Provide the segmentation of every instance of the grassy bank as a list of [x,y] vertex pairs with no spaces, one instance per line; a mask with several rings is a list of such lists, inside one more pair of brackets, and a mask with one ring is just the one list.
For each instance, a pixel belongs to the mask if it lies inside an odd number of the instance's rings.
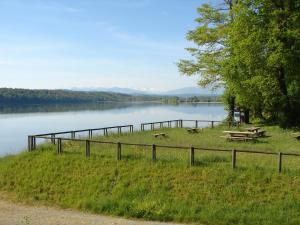
[[[56,155],[56,148],[48,144],[39,147],[37,151],[30,153],[25,152],[16,156],[10,156],[0,159],[0,190],[16,200],[31,203],[38,203],[76,209],[98,213],[155,220],[203,223],[212,224],[300,224],[300,158],[284,157],[283,162],[284,167],[283,174],[277,174],[277,160],[276,156],[260,155],[238,154],[238,167],[235,171],[231,169],[231,155],[227,153],[213,153],[200,151],[196,151],[196,164],[193,168],[188,166],[189,154],[188,150],[170,150],[161,148],[157,149],[157,162],[151,162],[151,152],[149,148],[133,147],[123,147],[122,152],[122,160],[117,162],[115,158],[115,146],[91,144],[91,159],[84,158],[84,146],[77,143],[70,142],[63,145],[64,152],[61,156]],[[188,146],[192,145],[197,146],[277,151],[288,152],[300,152],[300,142],[293,138],[290,131],[285,131],[275,127],[266,127],[268,137],[259,139],[256,143],[242,143],[228,142],[220,137],[225,126],[212,129],[206,129],[198,134],[189,134],[183,129],[163,129],[158,132],[164,132],[168,134],[168,138],[155,139],[152,134],[158,131],[100,137],[99,140],[109,140],[126,142],[167,144]]]

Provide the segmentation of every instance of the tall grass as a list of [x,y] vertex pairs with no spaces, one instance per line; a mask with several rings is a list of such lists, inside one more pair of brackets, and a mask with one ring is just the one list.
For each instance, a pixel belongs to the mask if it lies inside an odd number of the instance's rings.
[[[188,165],[189,155],[189,150],[157,148],[157,162],[151,161],[151,147],[144,147],[122,146],[122,161],[116,161],[115,145],[103,144],[91,144],[91,158],[85,158],[84,145],[73,142],[66,142],[63,147],[63,155],[57,155],[55,146],[48,144],[41,145],[36,151],[7,157],[0,159],[0,190],[19,201],[24,201],[31,204],[38,203],[50,205],[57,205],[64,208],[73,208],[96,213],[164,221],[190,222],[210,224],[300,224],[300,158],[283,157],[284,169],[282,174],[277,174],[277,158],[273,156],[238,153],[237,170],[231,170],[231,155],[227,153],[196,151],[194,168]],[[213,147],[264,150],[288,152],[300,152],[300,144],[291,137],[291,132],[282,130],[276,127],[266,127],[267,133],[270,137],[261,139],[255,143],[243,143],[229,142],[219,137],[224,127],[219,127],[214,129],[206,129],[198,134],[189,134],[183,129],[164,129],[157,131],[137,132],[133,134],[113,135],[105,137],[97,137],[97,139],[127,142],[165,144],[172,145]],[[153,133],[164,132],[168,134],[168,138],[154,138]]]

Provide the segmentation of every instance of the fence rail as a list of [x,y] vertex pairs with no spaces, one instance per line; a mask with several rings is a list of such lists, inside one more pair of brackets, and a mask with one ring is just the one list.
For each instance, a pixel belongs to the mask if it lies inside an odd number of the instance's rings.
[[[141,131],[145,131],[145,127],[146,128],[150,126],[150,130],[155,130],[155,125],[159,125],[159,128],[163,128],[165,127],[172,128],[173,126],[178,128],[179,126],[180,128],[184,127],[184,123],[187,122],[194,122],[195,124],[195,126],[193,127],[197,128],[199,127],[199,123],[210,123],[212,128],[214,128],[214,126],[216,123],[220,123],[224,121],[212,120],[190,120],[180,119],[178,120],[170,120],[154,122],[143,123],[139,126],[141,126]],[[228,122],[228,126],[231,127],[233,123],[234,122]],[[239,125],[239,123],[236,124]]]
[[[37,146],[36,139],[50,140],[55,146],[57,143],[57,154],[63,154],[63,142],[68,141],[82,142],[85,143],[85,154],[88,159],[91,155],[91,144],[110,144],[116,146],[116,159],[121,161],[122,157],[122,146],[151,147],[152,155],[152,160],[155,161],[158,159],[156,153],[158,148],[175,149],[189,150],[189,162],[190,166],[195,166],[195,151],[227,152],[231,154],[232,167],[234,170],[237,166],[237,153],[256,154],[273,155],[278,157],[278,172],[281,173],[282,171],[283,160],[283,156],[295,156],[299,158],[300,154],[295,153],[264,151],[257,151],[241,149],[230,149],[212,148],[192,146],[184,146],[164,145],[144,143],[131,143],[125,142],[103,141],[96,140],[92,139],[93,135],[93,131],[103,130],[105,135],[107,135],[109,129],[117,129],[119,134],[122,132],[122,128],[129,128],[129,132],[133,133],[134,127],[133,125],[126,125],[122,126],[117,126],[100,128],[79,130],[62,132],[50,133],[43,134],[33,135],[28,136],[28,150],[31,151],[35,150]],[[150,126],[151,130],[154,130],[157,123],[161,129],[167,123],[167,127],[171,128],[173,124],[177,127],[183,127],[185,122],[195,122],[195,127],[198,127],[199,122],[211,123],[211,127],[213,128],[215,123],[220,123],[223,121],[197,120],[167,120],[169,121],[164,121],[145,123],[141,123],[141,130],[144,131],[146,126]],[[89,132],[89,138],[87,139],[76,138],[75,134],[80,132]],[[61,137],[55,137],[61,134],[71,134],[71,138]],[[233,122],[229,122],[228,125],[231,126]]]
[[[55,143],[56,137],[57,135],[70,134],[71,138],[72,139],[76,139],[76,134],[79,133],[88,132],[88,135],[90,139],[93,137],[93,132],[96,131],[103,131],[103,134],[104,136],[108,135],[108,131],[113,129],[117,129],[117,133],[120,134],[122,133],[122,128],[129,128],[129,132],[132,133],[134,129],[134,126],[132,125],[124,125],[120,126],[115,126],[99,128],[87,129],[76,130],[59,132],[45,133],[43,134],[31,135],[31,137],[40,137],[51,136],[51,139],[53,143]],[[36,144],[36,141],[34,140],[33,139],[32,143],[28,144],[28,146],[33,146],[33,148]]]
[[[258,154],[273,155],[278,157],[278,172],[281,173],[282,169],[283,156],[300,156],[300,154],[294,153],[275,152],[265,151],[257,151],[238,149],[223,149],[211,148],[192,146],[183,146],[161,145],[157,144],[137,143],[118,142],[108,141],[102,141],[87,139],[58,138],[54,138],[57,140],[57,154],[63,154],[63,141],[73,141],[85,143],[85,154],[88,159],[91,155],[91,151],[90,151],[92,143],[97,144],[110,144],[116,146],[116,159],[121,161],[122,157],[122,146],[152,147],[152,160],[156,162],[157,158],[156,153],[158,148],[172,149],[176,149],[189,150],[190,152],[189,157],[189,162],[190,166],[195,166],[195,150],[202,151],[222,152],[226,152],[231,153],[232,157],[232,168],[235,169],[237,164],[237,153]],[[34,137],[40,139],[52,140],[52,137],[39,136]],[[31,151],[36,148],[29,150]],[[33,136],[28,136],[31,137]]]

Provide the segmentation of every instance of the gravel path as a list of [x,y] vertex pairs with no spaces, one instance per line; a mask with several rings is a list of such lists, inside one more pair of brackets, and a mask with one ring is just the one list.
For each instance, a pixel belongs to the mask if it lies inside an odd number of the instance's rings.
[[170,223],[150,222],[133,220],[96,215],[79,212],[71,210],[63,210],[54,208],[42,207],[37,207],[21,205],[13,203],[6,201],[0,200],[0,225],[180,225],[178,224]]

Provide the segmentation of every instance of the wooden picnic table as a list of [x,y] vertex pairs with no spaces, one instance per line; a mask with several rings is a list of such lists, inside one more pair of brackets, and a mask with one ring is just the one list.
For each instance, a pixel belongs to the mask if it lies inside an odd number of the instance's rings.
[[187,128],[187,130],[186,128],[187,132],[192,133],[197,133],[201,130],[197,128]]
[[250,132],[257,132],[262,128],[260,127],[248,127],[250,128],[246,128],[244,129]]
[[224,137],[230,140],[244,140],[242,141],[252,140],[256,138],[256,137],[255,133],[251,132],[235,131],[224,131],[222,132],[226,134],[226,136],[221,136]]

